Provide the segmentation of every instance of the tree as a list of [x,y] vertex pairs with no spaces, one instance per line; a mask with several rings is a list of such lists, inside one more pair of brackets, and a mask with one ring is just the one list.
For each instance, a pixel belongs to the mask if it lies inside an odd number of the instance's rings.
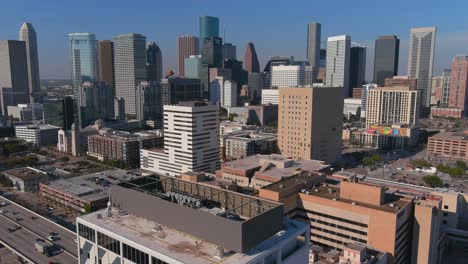
[[85,213],[91,213],[93,210],[91,205],[89,204],[85,204],[84,207]]
[[433,175],[423,176],[423,181],[427,184],[432,187],[442,187],[443,185],[443,181],[438,177]]
[[421,159],[415,159],[417,160],[413,160],[412,159],[411,164],[416,167],[420,167],[424,168],[431,167],[432,165],[432,164],[425,160]]
[[456,167],[462,169],[462,170],[466,170],[467,166],[467,165],[464,161],[460,160],[456,161]]
[[70,160],[68,156],[63,156],[58,159],[63,162],[68,162]]

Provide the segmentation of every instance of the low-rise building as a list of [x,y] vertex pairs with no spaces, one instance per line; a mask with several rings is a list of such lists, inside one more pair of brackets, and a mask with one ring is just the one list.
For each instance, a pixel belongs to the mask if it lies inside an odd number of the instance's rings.
[[383,252],[389,252],[389,263],[406,263],[411,257],[412,216],[413,200],[399,197],[387,192],[385,187],[355,182],[342,181],[338,184],[332,184],[324,181],[317,183],[317,176],[301,174],[267,186],[259,190],[259,197],[273,200],[284,204],[285,212],[290,218],[302,221],[311,225],[311,243],[329,249],[335,249],[343,252],[349,243],[358,243]]
[[395,124],[390,126],[384,126],[372,125],[367,129],[358,129],[356,128],[344,129],[342,136],[344,141],[349,141],[354,144],[356,143],[366,147],[378,149],[408,149],[415,146],[419,143],[419,135],[420,131],[419,128],[411,128],[405,125],[399,124]]
[[234,115],[234,121],[263,126],[269,125],[278,121],[278,105],[255,105],[257,106],[249,105],[251,106],[235,107],[228,107],[228,115]]
[[48,180],[48,176],[45,172],[29,167],[23,167],[21,168],[17,168],[9,170],[3,171],[3,173],[13,184],[14,188],[23,192],[34,192],[39,190],[39,184],[44,181]]
[[220,123],[220,135],[230,134],[233,133],[240,132],[246,128],[247,126],[243,123],[227,121],[224,121]]
[[236,133],[224,135],[220,136],[221,159],[224,160],[231,160],[243,158],[254,155],[259,154],[272,154],[278,152],[277,141],[277,135],[269,133],[249,132],[239,132],[241,133]]
[[28,121],[43,120],[43,106],[42,104],[34,103],[29,103],[27,104],[19,104],[16,106],[7,106],[8,112],[8,114],[18,121],[23,122]]
[[440,107],[437,107],[433,106],[435,107],[431,107],[430,117],[433,118],[456,118],[458,119],[463,117],[464,113],[464,111],[463,110],[458,108]]
[[147,148],[162,147],[163,143],[163,137],[159,131],[147,131],[133,134],[129,132],[117,131],[113,131],[109,133],[88,136],[88,148],[87,155],[102,161],[109,160],[117,160],[130,167],[138,166],[140,159],[140,148]]
[[216,171],[216,177],[221,179],[235,182],[240,186],[244,187],[249,186],[258,189],[275,182],[300,174],[305,171],[314,172],[324,172],[331,168],[322,161],[312,160],[294,160],[282,155],[272,154],[270,155],[256,155],[233,161],[223,163],[220,170]]
[[354,116],[358,118],[361,116],[361,105],[362,101],[361,99],[351,98],[345,98],[344,100],[343,113],[348,119],[352,116]]
[[457,159],[461,159],[468,160],[468,130],[461,132],[441,132],[428,138],[427,154],[431,156],[438,156]]
[[124,170],[109,170],[104,171],[65,179],[58,180],[40,184],[40,189],[41,195],[45,198],[56,202],[65,206],[81,212],[87,212],[105,208],[110,197],[109,188],[112,185],[139,177]]
[[369,248],[364,245],[356,243],[350,243],[344,248],[342,252],[334,249],[328,250],[318,245],[311,245],[310,252],[309,263],[346,264],[388,264],[388,253]]
[[95,260],[100,263],[187,264],[240,264],[265,263],[304,264],[308,263],[309,242],[309,226],[296,221],[283,218],[283,205],[263,199],[169,177],[153,175],[111,186],[112,204],[105,210],[77,217],[77,241],[79,252],[78,256],[80,264]]
[[44,125],[23,125],[15,126],[15,134],[18,139],[24,140],[38,146],[49,146],[57,144],[57,138],[58,132],[61,128],[51,125],[46,124]]

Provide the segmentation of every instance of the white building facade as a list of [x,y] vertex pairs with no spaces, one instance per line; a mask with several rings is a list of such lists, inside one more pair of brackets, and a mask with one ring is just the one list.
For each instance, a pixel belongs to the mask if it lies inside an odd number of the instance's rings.
[[271,73],[271,87],[293,87],[300,86],[304,85],[305,79],[305,66],[301,65],[281,65],[277,66],[273,66]]
[[39,146],[45,146],[56,145],[57,143],[58,132],[61,128],[51,125],[24,125],[20,126],[15,126],[15,134],[17,138],[33,144]]
[[215,105],[210,105],[200,102],[189,102],[176,105],[164,105],[164,150],[158,150],[140,149],[140,164],[142,169],[171,176],[176,176],[186,172],[209,172],[213,173],[220,167],[219,136],[219,106]]
[[263,89],[262,91],[261,104],[264,105],[270,104],[274,105],[278,105],[279,91],[278,89]]
[[335,87],[343,87],[345,95],[349,90],[350,60],[351,37],[346,35],[328,37],[327,50],[327,56],[326,71],[325,82],[326,86]]

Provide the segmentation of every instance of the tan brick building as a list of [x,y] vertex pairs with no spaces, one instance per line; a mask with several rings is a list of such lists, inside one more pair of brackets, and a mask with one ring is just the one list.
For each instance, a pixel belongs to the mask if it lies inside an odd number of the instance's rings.
[[428,138],[427,154],[433,156],[438,156],[451,158],[468,160],[468,129],[463,132],[442,132]]
[[278,145],[281,153],[296,159],[311,159],[320,160],[330,163],[334,162],[341,151],[342,115],[343,117],[343,87],[297,87],[295,88],[280,88],[279,95],[278,124]]

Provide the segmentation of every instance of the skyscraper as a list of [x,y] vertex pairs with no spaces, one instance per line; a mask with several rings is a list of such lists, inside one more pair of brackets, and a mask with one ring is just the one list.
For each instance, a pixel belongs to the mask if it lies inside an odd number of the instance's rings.
[[19,41],[25,41],[26,45],[26,51],[28,72],[29,90],[29,95],[31,99],[30,102],[38,102],[40,99],[40,86],[39,67],[38,60],[37,37],[36,32],[31,24],[26,22],[22,26],[19,32]]
[[168,105],[174,105],[184,101],[202,100],[202,94],[201,87],[199,79],[195,79],[176,77],[169,78],[163,78],[161,81],[161,98],[163,106]]
[[185,59],[185,78],[200,79],[201,89],[203,94],[203,98],[209,98],[209,72],[208,61],[206,58],[202,58],[201,55],[191,55],[190,57]]
[[44,115],[43,113],[44,123],[49,124],[59,127],[63,128],[65,130],[70,130],[73,123],[78,121],[78,115],[76,110],[78,109],[77,105],[77,101],[71,96],[67,96],[62,99],[50,99],[44,100],[43,105]]
[[[189,58],[192,55],[200,55],[199,51],[200,49],[199,44],[199,40],[198,38],[194,36],[187,35],[185,36],[179,36],[178,39],[178,73],[180,77],[184,77],[185,75],[184,66],[184,62],[185,58]],[[203,47],[202,45],[201,48]]]
[[312,67],[317,68],[320,66],[320,53],[321,31],[321,23],[317,23],[313,22],[315,23],[310,23],[308,24],[307,33],[307,59],[309,62]]
[[83,128],[99,119],[110,120],[114,118],[114,106],[113,87],[105,82],[86,82],[81,85],[80,90],[80,95],[78,100],[79,110],[79,123]]
[[[226,69],[230,69],[231,71],[231,78],[227,79],[233,81],[237,87],[236,90],[237,96],[240,97],[240,93],[243,85],[247,83],[247,78],[249,78],[243,75],[246,73],[243,69],[243,64],[242,62],[235,59],[228,59],[223,62],[223,67]],[[238,103],[241,100],[237,100]]]
[[335,86],[343,87],[343,92],[346,97],[351,97],[349,86],[350,62],[350,53],[351,37],[346,35],[340,35],[342,36],[328,37],[327,50],[326,77],[325,84],[330,87],[337,87]]
[[155,81],[159,82],[162,78],[162,53],[158,45],[154,42],[151,42],[147,44],[146,53],[146,68],[147,76],[146,80],[149,81]]
[[8,113],[7,106],[9,106],[25,103],[29,103],[29,92],[28,71],[26,45],[25,41],[8,40],[0,41],[0,84],[0,114],[6,116]]
[[97,44],[95,35],[90,33],[71,33],[69,35],[71,52],[72,72],[72,84],[73,94],[76,99],[80,98],[79,97],[80,89],[81,85],[85,82],[92,82],[96,81],[98,76],[97,61]]
[[456,108],[461,109],[465,116],[467,116],[468,104],[468,56],[456,56],[453,60],[452,66],[451,77],[451,82],[449,95],[449,99],[448,103],[450,108]]
[[409,50],[408,73],[410,77],[417,79],[417,89],[421,91],[421,107],[426,108],[430,106],[431,85],[433,70],[434,53],[435,49],[436,29],[435,27],[431,27],[427,28],[415,28],[411,29]]
[[136,96],[136,113],[137,119],[142,120],[156,121],[157,127],[161,127],[162,123],[162,118],[161,89],[159,81],[157,82],[142,82],[138,84],[135,90]]
[[261,98],[262,90],[267,88],[268,87],[266,78],[266,74],[262,72],[258,72],[260,73],[250,73],[248,76],[248,81],[249,99],[253,101],[251,102],[254,104],[259,104],[261,100]]
[[208,59],[208,63],[210,68],[216,68],[221,67],[223,66],[222,47],[222,38],[216,37],[209,37],[204,39],[202,57]]
[[282,65],[277,66],[273,66],[271,73],[271,87],[295,87],[304,85],[305,77],[305,67],[301,65],[287,65],[289,66]]
[[330,163],[334,162],[341,151],[342,136],[343,94],[342,87],[337,87],[291,88],[287,87],[279,89],[278,124],[278,147],[283,155],[290,156],[295,159],[313,159],[320,160]]
[[114,90],[113,94],[115,95],[115,81],[114,58],[114,45],[112,41],[108,40],[99,41],[98,47],[99,61],[99,81],[108,83],[114,87],[113,90]]
[[236,50],[236,46],[230,43],[224,43],[222,47],[223,61],[227,59],[236,59],[237,57]]
[[[199,44],[200,52],[204,51],[203,50],[203,46],[205,38],[215,37],[219,37],[219,18],[215,17],[207,16],[202,16],[201,18],[200,16],[199,33]],[[189,54],[192,55],[198,55],[196,54]]]
[[390,78],[398,75],[399,49],[400,41],[394,34],[389,36],[380,36],[375,42],[374,65],[373,82],[379,86],[383,86],[386,78]]
[[124,98],[126,115],[130,118],[136,118],[135,89],[138,83],[146,80],[146,46],[145,48],[146,37],[142,35],[133,33],[118,35],[114,37],[115,69],[116,97]]
[[356,45],[350,48],[350,68],[349,83],[348,87],[349,91],[347,93],[349,98],[352,94],[352,89],[355,88],[361,87],[365,82],[366,58],[366,47]]
[[248,73],[256,72],[260,72],[260,67],[258,58],[256,52],[254,44],[251,42],[250,41],[247,45],[245,53],[245,69],[246,69]]

